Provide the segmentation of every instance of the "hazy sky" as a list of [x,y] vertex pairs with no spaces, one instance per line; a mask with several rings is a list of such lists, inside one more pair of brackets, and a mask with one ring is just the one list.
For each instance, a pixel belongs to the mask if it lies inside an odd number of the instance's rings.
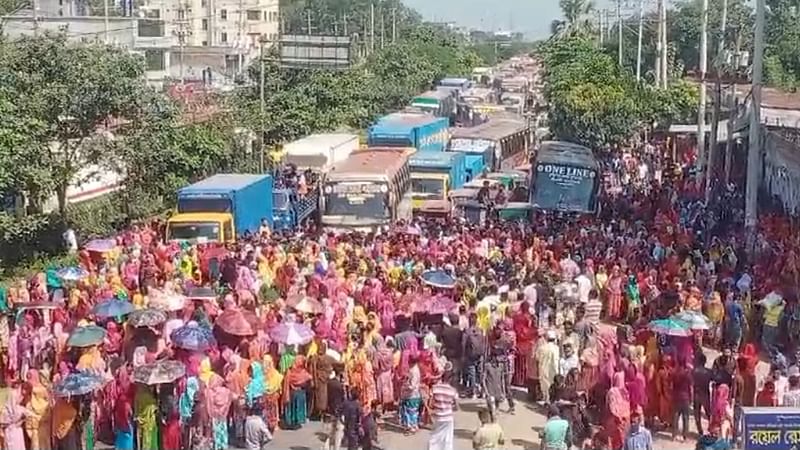
[[[464,26],[489,30],[507,30],[520,31],[533,38],[541,38],[549,36],[550,22],[562,16],[557,0],[403,0],[406,4],[420,12],[427,20],[452,21]],[[599,1],[595,4],[604,5],[611,2]]]

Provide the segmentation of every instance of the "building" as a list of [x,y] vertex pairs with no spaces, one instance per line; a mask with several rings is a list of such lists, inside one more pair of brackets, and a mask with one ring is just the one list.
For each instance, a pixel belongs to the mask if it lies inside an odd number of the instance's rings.
[[158,85],[170,80],[204,81],[210,79],[213,85],[228,85],[259,53],[261,44],[271,45],[279,40],[279,0],[147,0],[124,4],[133,6],[133,14],[126,14],[129,8],[117,3],[109,4],[110,17],[91,15],[86,0],[39,0],[36,23],[30,9],[23,9],[12,15],[3,17],[4,24],[3,31],[10,37],[33,34],[35,29],[65,32],[69,37],[82,41],[108,42],[141,54],[146,60],[148,81]]

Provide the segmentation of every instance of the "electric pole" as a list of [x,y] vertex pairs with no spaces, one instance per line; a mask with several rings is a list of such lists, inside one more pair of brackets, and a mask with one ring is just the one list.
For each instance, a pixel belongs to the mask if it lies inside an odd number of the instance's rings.
[[660,72],[660,80],[662,84],[662,87],[666,88],[668,84],[668,72],[667,51],[668,47],[667,40],[667,21],[666,0],[660,0],[659,5],[659,23],[662,31],[660,38],[660,55],[659,53],[660,62],[659,66]]
[[748,237],[748,244],[751,249],[754,241],[757,222],[758,190],[760,180],[761,150],[761,125],[760,114],[764,44],[765,0],[756,0],[756,13],[754,39],[754,50],[752,72],[752,93],[749,132],[746,189],[745,218],[745,226]]
[[312,34],[312,22],[311,9],[307,10],[307,34],[310,35]]
[[392,8],[392,27],[391,31],[392,35],[392,43],[396,42],[397,35],[396,20],[396,8]]
[[38,0],[31,0],[32,16],[33,26],[33,30],[34,36],[38,36],[39,28],[38,5]]
[[644,14],[644,0],[639,0],[639,21],[638,28],[637,51],[637,59],[636,76],[637,82],[641,80],[642,53],[643,30]]
[[260,114],[259,120],[260,122],[260,128],[258,136],[259,150],[259,173],[263,173],[265,169],[264,146],[265,112],[265,56],[264,47],[267,39],[263,36],[259,40],[260,47],[259,52],[260,65],[259,82]]
[[244,0],[239,0],[239,18],[237,42],[238,52],[238,71],[241,73],[244,69],[243,70],[244,62],[244,50],[246,46],[244,45],[245,35],[245,19]]
[[179,8],[179,20],[176,21],[177,29],[174,33],[177,36],[179,45],[179,76],[182,84],[185,83],[184,62],[184,56],[187,36],[191,35],[191,31],[188,27],[189,23],[185,16],[186,10],[184,2],[181,2]]
[[713,169],[715,157],[717,152],[719,123],[721,111],[722,91],[722,75],[725,68],[724,58],[728,5],[728,0],[722,0],[722,14],[714,66],[716,76],[714,90],[714,103],[712,113],[712,124],[706,176],[705,196],[707,204],[710,200],[712,187]]
[[703,171],[706,166],[707,160],[705,120],[706,108],[706,80],[708,49],[707,46],[708,21],[708,0],[702,0],[699,66],[700,87],[699,92],[699,101],[697,121],[697,133],[698,165],[696,174],[698,179],[702,179]]
[[109,28],[110,30],[109,21],[109,15],[108,0],[103,0],[104,20],[104,39],[105,45],[110,45]]
[[343,27],[344,35],[347,36],[348,36],[348,17],[346,13],[343,16]]
[[385,19],[383,11],[383,9],[381,9],[380,16],[380,47],[382,50],[385,46]]
[[371,3],[370,6],[370,48],[370,53],[374,52],[375,36],[375,12],[374,3]]
[[621,0],[617,0],[617,10],[618,32],[618,63],[620,67],[623,65],[622,48],[623,50],[623,25],[621,11]]
[[603,46],[604,42],[604,24],[603,11],[597,11],[598,20],[599,38],[599,42],[601,47]]

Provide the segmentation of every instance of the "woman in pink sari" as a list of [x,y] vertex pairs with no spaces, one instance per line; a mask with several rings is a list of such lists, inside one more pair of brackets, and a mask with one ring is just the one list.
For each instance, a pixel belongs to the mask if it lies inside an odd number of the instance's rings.
[[622,316],[624,276],[621,274],[619,266],[614,266],[612,270],[606,286],[607,302],[607,317],[612,320],[619,320]]
[[3,428],[4,440],[4,450],[18,450],[26,448],[25,439],[23,428],[24,418],[30,414],[26,408],[21,405],[22,397],[19,386],[9,389],[5,404],[0,415],[0,424]]
[[374,370],[376,374],[376,383],[377,399],[384,412],[395,403],[393,377],[394,355],[394,343],[392,338],[386,338],[385,341],[380,341],[378,349],[373,355],[374,361]]
[[642,371],[636,365],[632,363],[627,366],[625,373],[626,388],[627,388],[629,394],[630,406],[632,411],[642,411],[647,403],[647,389],[645,377]]
[[606,395],[606,403],[607,413],[603,423],[603,433],[608,437],[610,448],[615,449],[621,449],[630,424],[630,401],[628,392],[625,383],[625,376],[623,372],[617,372],[614,376],[612,386]]

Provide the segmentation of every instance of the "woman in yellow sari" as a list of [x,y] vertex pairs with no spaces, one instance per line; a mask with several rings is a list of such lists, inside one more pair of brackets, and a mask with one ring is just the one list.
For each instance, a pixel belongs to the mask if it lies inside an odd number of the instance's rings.
[[134,401],[134,407],[135,419],[138,429],[138,450],[159,450],[158,421],[158,403],[149,386],[139,385],[136,394]]
[[93,346],[84,352],[79,359],[76,368],[79,370],[83,370],[102,373],[105,372],[106,365],[98,346]]
[[46,450],[50,448],[51,435],[49,394],[48,389],[41,383],[39,371],[31,369],[28,374],[27,380],[31,390],[30,399],[25,406],[29,410],[30,414],[25,417],[25,430],[29,438],[30,445],[29,450]]
[[265,421],[268,427],[271,431],[275,430],[278,425],[280,416],[280,399],[283,382],[283,376],[276,368],[273,358],[268,354],[263,357],[262,363],[266,384],[266,391],[263,398],[264,402],[264,409]]
[[491,315],[490,310],[488,306],[484,304],[479,306],[476,311],[477,317],[477,324],[480,330],[486,335],[491,328]]

